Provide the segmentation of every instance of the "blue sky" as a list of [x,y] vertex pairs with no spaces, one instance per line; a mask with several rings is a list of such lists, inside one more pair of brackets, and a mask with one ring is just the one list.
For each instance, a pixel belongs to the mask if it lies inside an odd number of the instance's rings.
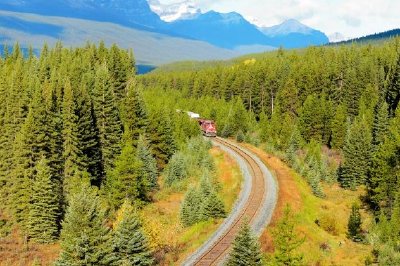
[[[294,0],[194,0],[193,3],[201,8],[203,12],[211,9],[222,12],[237,11],[249,19],[255,19],[262,25],[269,26],[275,25],[289,18],[293,18],[298,20],[305,24],[329,34],[339,32],[348,37],[354,37],[383,31],[395,28],[400,28],[400,0]],[[185,0],[160,0],[161,3],[171,3],[182,2]]]

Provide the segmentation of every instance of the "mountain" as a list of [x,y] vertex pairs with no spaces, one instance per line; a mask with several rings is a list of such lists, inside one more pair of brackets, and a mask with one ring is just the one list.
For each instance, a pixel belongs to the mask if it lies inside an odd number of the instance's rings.
[[270,40],[252,24],[246,20],[239,14],[235,12],[227,13],[221,13],[213,11],[208,12],[203,14],[199,14],[196,16],[189,19],[180,19],[169,23],[169,30],[173,31],[185,36],[200,40],[205,41],[217,46],[229,49],[241,46],[254,45],[270,45]]
[[59,0],[31,0],[27,1],[19,0],[2,0],[0,3],[0,9],[4,10],[17,12],[32,13],[41,15],[66,17],[75,18],[105,22],[109,22],[142,29],[152,30],[162,29],[163,22],[158,15],[151,10],[149,5],[146,0]]
[[220,48],[204,42],[175,37],[159,33],[136,29],[112,23],[89,20],[32,14],[7,11],[0,11],[0,37],[1,43],[11,46],[18,41],[22,47],[27,47],[31,46],[35,49],[39,49],[46,43],[52,46],[61,39],[64,46],[69,47],[84,46],[88,41],[97,43],[103,40],[108,47],[114,43],[124,48],[132,48],[137,62],[142,65],[159,65],[176,61],[189,60],[197,60],[228,59],[239,55],[239,52]]
[[152,11],[159,15],[162,20],[168,22],[174,21],[180,19],[187,19],[195,17],[197,15],[201,14],[201,10],[197,7],[195,5],[192,1],[187,1],[165,5],[167,4],[162,4],[157,0],[148,0],[148,2]]
[[306,47],[312,45],[321,45],[329,43],[329,39],[325,34],[320,31],[311,28],[305,25],[294,19],[289,19],[278,25],[270,27],[261,27],[259,28],[266,36],[270,38],[270,45],[277,46],[277,47],[282,46],[286,48],[299,48]]

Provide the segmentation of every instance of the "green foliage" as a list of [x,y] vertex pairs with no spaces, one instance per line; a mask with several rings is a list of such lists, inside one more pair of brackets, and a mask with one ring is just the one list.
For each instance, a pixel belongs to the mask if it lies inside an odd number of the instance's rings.
[[199,188],[190,188],[186,194],[181,206],[180,216],[183,226],[190,226],[197,223],[202,221],[206,221],[212,218],[215,219],[222,218],[226,217],[226,213],[224,205],[222,201],[219,197],[216,191],[214,185],[210,182],[210,178],[207,174],[202,177]]
[[133,142],[134,146],[136,147],[140,136],[145,134],[149,123],[148,118],[148,113],[141,91],[138,87],[134,81],[130,81],[127,87],[127,97],[125,98],[124,109],[124,122],[125,136],[128,140]]
[[245,138],[245,136],[243,132],[244,131],[239,130],[237,134],[236,135],[236,141],[240,143],[244,142]]
[[117,159],[115,163],[115,167],[113,171],[109,173],[106,183],[106,191],[111,205],[114,209],[119,207],[123,203],[125,199],[129,199],[133,202],[141,200],[140,197],[141,192],[146,195],[146,191],[141,191],[141,189],[149,187],[147,183],[148,181],[139,175],[139,171],[142,166],[140,161],[138,161],[132,144],[129,142],[125,144],[120,155]]
[[370,166],[371,150],[371,146],[372,138],[369,127],[364,117],[358,117],[349,129],[346,138],[345,144],[343,148],[344,157],[344,161],[339,170],[339,183],[345,188],[354,189],[360,185],[366,184],[368,171]]
[[264,265],[263,262],[262,254],[260,249],[260,245],[257,238],[252,232],[248,224],[246,223],[241,226],[241,227],[233,243],[233,247],[229,257],[226,265],[231,266],[239,266],[244,265],[242,266]]
[[119,112],[117,106],[117,100],[113,93],[113,88],[110,82],[110,74],[107,66],[103,64],[96,67],[95,72],[95,80],[93,90],[93,103],[97,126],[99,132],[99,136],[105,171],[107,171],[113,168],[114,164],[114,160],[121,152],[120,142],[122,135],[122,126]]
[[172,157],[166,169],[165,174],[165,181],[166,185],[170,186],[174,183],[182,180],[187,178],[188,176],[188,167],[187,160],[185,154],[181,152],[176,152]]
[[82,186],[79,192],[71,197],[62,225],[61,236],[61,246],[62,250],[59,258],[55,265],[109,265],[109,261],[111,257],[110,230],[105,225],[105,214],[100,205],[100,200],[96,190],[86,186]]
[[152,255],[149,249],[146,237],[143,232],[141,224],[137,214],[136,214],[128,201],[125,201],[120,211],[122,211],[121,218],[116,225],[112,237],[112,252],[113,262],[109,265],[152,265],[153,261]]
[[196,223],[197,223],[200,211],[200,209],[201,205],[199,204],[200,198],[197,189],[193,188],[189,188],[181,205],[180,214],[180,218],[184,226],[190,226]]
[[359,209],[359,207],[355,204],[353,204],[351,212],[348,221],[348,230],[347,234],[349,238],[356,242],[362,241],[361,224],[362,226],[361,215]]
[[157,163],[151,152],[148,144],[146,139],[142,136],[140,136],[138,142],[136,154],[136,158],[140,163],[138,174],[143,181],[142,186],[139,190],[142,198],[147,198],[146,194],[149,190],[154,189],[158,187],[158,174]]
[[331,140],[331,144],[332,148],[339,149],[343,148],[344,142],[345,144],[345,140],[347,129],[347,114],[345,105],[341,104],[336,109],[336,111],[331,123],[332,133]]
[[284,211],[283,216],[276,226],[272,232],[274,239],[274,244],[275,250],[273,255],[270,259],[271,265],[303,265],[303,255],[298,253],[296,249],[304,243],[305,239],[298,236],[295,230],[295,226],[292,212],[289,206],[287,205]]
[[157,161],[158,170],[164,169],[166,165],[169,161],[176,150],[176,146],[173,134],[173,130],[171,118],[172,114],[164,109],[160,109],[155,112],[151,113],[150,120],[149,128],[148,130],[149,134],[148,139],[149,137],[150,147]]
[[53,182],[48,162],[45,158],[42,158],[35,167],[35,175],[32,190],[32,194],[29,207],[29,219],[28,232],[29,238],[39,243],[49,243],[53,242],[57,239],[60,213],[60,200],[55,187],[55,183]]

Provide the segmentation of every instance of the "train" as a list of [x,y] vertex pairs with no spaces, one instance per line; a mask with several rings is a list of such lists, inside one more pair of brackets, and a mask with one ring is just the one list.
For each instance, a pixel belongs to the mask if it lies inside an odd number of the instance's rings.
[[190,118],[197,120],[198,123],[203,135],[209,137],[216,137],[217,135],[217,127],[215,121],[213,120],[201,118],[199,114],[191,112],[187,112]]

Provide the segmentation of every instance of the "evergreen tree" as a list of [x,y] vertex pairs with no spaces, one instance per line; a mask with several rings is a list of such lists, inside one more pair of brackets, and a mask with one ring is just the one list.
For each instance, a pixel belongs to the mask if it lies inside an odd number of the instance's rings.
[[82,158],[81,158],[83,165],[88,173],[90,173],[93,183],[100,186],[100,182],[104,176],[104,166],[102,160],[102,153],[100,143],[100,134],[96,124],[93,104],[90,96],[85,86],[83,86],[76,92],[76,111],[78,115],[78,132],[79,146],[82,151]]
[[141,92],[134,81],[130,81],[127,88],[128,92],[127,96],[125,100],[124,111],[124,117],[125,131],[126,137],[133,143],[136,148],[140,136],[145,134],[149,123],[147,111]]
[[102,158],[105,170],[109,170],[113,168],[114,164],[114,160],[120,153],[121,148],[120,143],[122,135],[122,127],[115,97],[114,97],[112,85],[110,83],[110,77],[106,65],[101,65],[96,68],[95,82],[93,90],[93,96],[94,110],[96,118],[97,127],[99,131],[101,149],[102,153]]
[[387,135],[388,131],[389,123],[389,115],[388,110],[389,108],[386,102],[379,101],[376,105],[374,109],[374,118],[372,132],[372,137],[373,143],[375,146],[383,143],[386,135]]
[[[141,168],[141,164],[136,158],[135,150],[130,142],[127,142],[124,146],[120,155],[117,159],[115,163],[115,167],[113,171],[109,173],[106,183],[106,188],[110,203],[112,207],[117,208],[124,202],[124,199],[128,199],[134,202],[140,200],[141,189],[148,187],[148,184],[141,184],[148,181],[142,179],[139,175],[139,169]],[[147,192],[142,192],[145,194]]]
[[212,191],[208,197],[204,199],[203,199],[201,211],[201,216],[204,217],[204,220],[208,220],[210,218],[218,219],[219,218],[224,218],[226,217],[226,213],[224,205],[222,201],[214,191]]
[[63,107],[62,105],[63,112],[62,116],[63,120],[63,127],[62,134],[64,139],[63,144],[64,170],[64,182],[68,182],[68,181],[74,174],[74,170],[83,170],[81,162],[83,155],[79,141],[78,133],[78,120],[75,103],[74,94],[69,81],[67,81],[64,88]]
[[387,76],[385,84],[386,94],[386,100],[389,105],[390,110],[392,115],[394,115],[398,106],[400,99],[400,48],[398,48],[398,43],[397,45],[396,58],[396,62],[391,66],[390,67],[390,71]]
[[347,127],[347,115],[345,106],[342,104],[336,108],[336,111],[331,123],[332,123],[331,128],[332,128],[331,143],[330,142],[331,147],[337,149],[341,149],[343,146],[345,142]]
[[271,265],[303,265],[303,255],[298,253],[296,249],[304,243],[305,239],[298,236],[295,231],[295,226],[290,207],[287,205],[284,211],[283,216],[274,229],[272,233],[274,240],[275,253],[271,259]]
[[125,201],[120,211],[122,216],[120,221],[116,225],[113,235],[112,243],[113,251],[113,258],[115,259],[111,265],[152,265],[153,259],[149,249],[146,237],[143,232],[141,224],[138,217],[134,212],[128,201]]
[[199,195],[198,191],[194,188],[190,188],[186,194],[184,199],[181,205],[180,213],[180,217],[181,221],[184,226],[190,226],[198,222],[199,221],[199,217],[200,207],[199,201],[201,201],[201,197],[199,197]]
[[361,229],[361,223],[362,225],[361,219],[361,215],[359,209],[359,207],[357,205],[353,204],[351,213],[350,214],[348,222],[348,237],[352,239],[353,241],[358,242],[362,240]]
[[59,258],[56,262],[56,265],[105,265],[109,265],[112,256],[112,248],[110,245],[110,238],[109,229],[105,225],[105,217],[104,212],[100,206],[100,200],[95,189],[87,186],[82,186],[79,192],[71,197],[62,225],[61,236],[61,246],[62,250]]
[[239,266],[243,265],[244,266],[263,265],[262,255],[260,250],[260,246],[257,239],[253,234],[248,224],[246,223],[242,225],[240,230],[235,238],[233,244],[233,248],[229,256],[227,263],[228,266]]
[[157,165],[160,170],[164,168],[174,153],[176,149],[176,145],[174,139],[173,132],[172,123],[170,119],[171,116],[169,112],[163,109],[161,109],[151,114],[150,122],[148,131],[149,137],[150,146],[151,150],[157,161]]
[[188,177],[187,162],[185,157],[187,157],[181,152],[177,152],[177,153],[173,155],[165,171],[165,183],[169,186],[170,186],[176,182],[180,181],[187,178]]
[[139,170],[139,176],[144,180],[143,185],[147,185],[143,190],[146,194],[150,190],[158,187],[158,174],[157,163],[151,152],[146,140],[144,136],[140,136],[138,142],[136,154],[137,160],[140,161],[141,166]]
[[53,182],[50,169],[45,158],[42,158],[35,167],[35,175],[32,190],[32,194],[29,209],[29,237],[36,242],[43,243],[50,243],[56,240],[58,233],[58,221],[60,214],[59,198],[57,194],[57,190],[55,187],[56,183]]
[[367,182],[367,174],[370,166],[371,154],[371,147],[372,137],[368,126],[364,118],[360,118],[358,117],[348,131],[345,144],[343,149],[344,157],[344,162],[340,168],[339,181],[341,185],[345,188],[355,189],[358,186]]

